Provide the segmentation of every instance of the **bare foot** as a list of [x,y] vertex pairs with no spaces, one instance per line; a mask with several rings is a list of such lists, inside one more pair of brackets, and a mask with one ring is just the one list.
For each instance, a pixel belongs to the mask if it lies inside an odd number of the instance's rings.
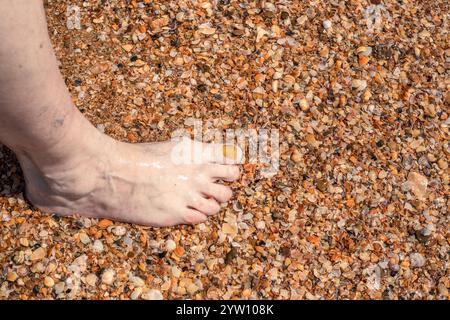
[[[95,146],[76,153],[68,159],[48,166],[38,166],[25,155],[18,155],[25,175],[27,197],[33,204],[44,211],[63,215],[78,214],[91,217],[106,218],[128,222],[161,227],[182,224],[194,224],[204,222],[208,216],[219,213],[221,203],[228,201],[232,195],[231,188],[217,182],[221,180],[232,181],[239,178],[239,169],[237,165],[230,164],[233,160],[223,158],[224,146],[217,144],[204,144],[183,138],[180,142],[170,141],[161,143],[141,144],[122,143],[102,135],[101,141],[95,142]],[[188,154],[201,150],[199,157],[189,159]]]

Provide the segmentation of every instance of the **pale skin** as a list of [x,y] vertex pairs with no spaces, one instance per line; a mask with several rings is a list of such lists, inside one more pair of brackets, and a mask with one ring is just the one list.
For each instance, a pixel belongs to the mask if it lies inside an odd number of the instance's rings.
[[[221,182],[238,180],[240,149],[235,159],[223,158],[223,146],[218,144],[205,144],[186,139],[180,142],[170,141],[159,143],[131,144],[117,141],[99,132],[79,111],[74,105],[60,73],[48,34],[44,9],[41,0],[0,0],[0,142],[14,151],[24,172],[27,198],[44,212],[66,215],[76,214],[96,218],[104,218],[158,227],[205,222],[209,216],[216,214],[220,211],[220,204],[230,200],[233,191]],[[193,161],[180,164],[173,161],[173,149],[181,147],[185,154],[201,149],[200,157]]]

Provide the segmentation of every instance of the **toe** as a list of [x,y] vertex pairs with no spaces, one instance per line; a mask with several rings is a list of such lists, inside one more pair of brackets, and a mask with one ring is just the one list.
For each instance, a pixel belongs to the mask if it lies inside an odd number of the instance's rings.
[[235,144],[221,144],[211,143],[209,144],[205,144],[203,148],[204,152],[204,157],[205,161],[209,162],[225,164],[235,164],[242,163],[243,156],[243,152],[241,148]]
[[238,166],[236,165],[211,165],[208,169],[209,174],[212,179],[215,180],[219,180],[217,179],[228,181],[234,181],[238,179],[240,175],[240,170]]
[[211,198],[207,199],[202,196],[198,195],[200,196],[193,198],[190,207],[197,210],[206,215],[212,215],[218,213],[220,210],[220,206],[215,199]]
[[217,201],[221,203],[226,202],[231,199],[232,195],[231,187],[226,186],[214,183],[209,183],[209,184],[205,186],[203,193],[207,196],[212,197]]
[[187,208],[185,213],[184,214],[184,223],[187,224],[197,224],[205,222],[207,220],[207,216],[199,211],[192,208]]

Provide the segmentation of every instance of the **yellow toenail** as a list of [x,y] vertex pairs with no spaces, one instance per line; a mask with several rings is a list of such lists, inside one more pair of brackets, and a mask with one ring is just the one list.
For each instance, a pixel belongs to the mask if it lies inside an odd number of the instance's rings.
[[237,158],[237,149],[236,145],[223,145],[223,153],[224,157],[234,160],[238,159]]

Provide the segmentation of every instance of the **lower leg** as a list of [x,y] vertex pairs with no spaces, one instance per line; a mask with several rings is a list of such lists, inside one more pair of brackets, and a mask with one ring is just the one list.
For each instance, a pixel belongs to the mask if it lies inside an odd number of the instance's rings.
[[[95,217],[106,217],[126,221],[159,226],[205,221],[207,215],[219,212],[219,203],[227,200],[232,196],[229,188],[217,183],[217,179],[232,180],[237,179],[239,171],[236,166],[220,164],[221,160],[219,156],[221,146],[203,145],[205,152],[201,163],[176,165],[170,159],[175,143],[141,144],[133,145],[116,141],[99,132],[88,122],[71,102],[70,95],[60,74],[47,32],[44,10],[40,0],[2,0],[0,4],[0,91],[0,140],[15,152],[24,171],[28,197],[36,205],[44,210],[65,214],[77,213]],[[184,141],[185,146],[195,145],[193,141]]]
[[[40,162],[51,160],[59,161],[61,157],[69,155],[66,151],[75,146],[74,142],[61,137],[74,137],[73,133],[77,131],[86,132],[83,139],[94,134],[95,130],[91,124],[83,117],[72,103],[67,89],[58,70],[57,64],[47,32],[44,11],[41,1],[11,0],[0,2],[0,71],[0,137],[1,141],[15,151],[19,157],[33,156],[33,161]],[[76,146],[80,143],[77,136]]]

